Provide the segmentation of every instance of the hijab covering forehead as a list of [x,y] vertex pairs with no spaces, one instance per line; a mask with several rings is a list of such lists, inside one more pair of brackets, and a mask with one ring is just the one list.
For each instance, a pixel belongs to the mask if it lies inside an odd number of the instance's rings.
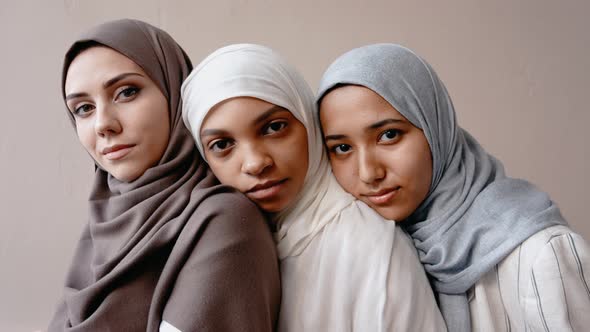
[[[62,95],[65,99],[65,85],[69,67],[76,56],[85,50],[88,43],[103,45],[112,49],[126,56],[140,66],[158,87],[171,104],[178,105],[178,101],[169,100],[177,93],[173,93],[178,77],[186,75],[185,70],[192,67],[190,60],[186,54],[166,32],[140,21],[125,19],[105,23],[97,26],[85,32],[70,48],[65,57],[62,75]],[[167,54],[174,54],[175,61],[163,62]],[[177,111],[175,107],[171,112],[172,119]],[[188,66],[178,66],[179,62],[184,62]],[[73,115],[68,111],[70,118],[74,120]],[[151,43],[145,43],[146,39],[150,39]]]
[[315,107],[313,94],[307,84],[294,68],[271,49],[260,45],[250,44],[234,44],[217,50],[200,63],[183,84],[182,91],[183,101],[185,105],[183,116],[184,122],[191,132],[203,157],[205,156],[204,149],[199,133],[205,117],[213,106],[227,99],[238,97],[254,97],[282,107],[288,110],[306,127],[309,144],[310,170],[317,170],[321,165],[325,165],[325,155],[321,146],[313,143],[321,141],[319,126],[314,126],[314,115],[311,111],[308,115],[304,110]]
[[279,55],[267,47],[251,44],[235,44],[218,49],[199,64],[183,84],[182,90],[183,108],[183,120],[192,133],[200,152],[204,157],[203,144],[200,138],[200,132],[203,121],[212,107],[227,99],[238,97],[253,97],[283,107],[292,113],[306,127],[308,144],[308,169],[303,188],[296,201],[291,207],[280,213],[274,218],[278,228],[275,234],[279,258],[297,255],[307,246],[315,234],[330,221],[329,215],[352,200],[350,196],[340,190],[328,195],[329,191],[339,187],[331,174],[326,154],[323,147],[318,118],[315,113],[315,103],[312,91],[296,70]]
[[396,44],[375,44],[351,50],[338,58],[326,71],[321,81],[318,96],[318,101],[332,89],[343,84],[359,85],[371,89],[382,97],[415,126],[422,130],[430,146],[433,163],[433,176],[429,193],[425,200],[404,224],[419,251],[421,261],[427,271],[434,279],[433,285],[439,296],[440,306],[450,331],[470,331],[469,310],[465,293],[488,271],[531,235],[547,227],[566,223],[557,207],[546,194],[526,181],[506,177],[501,163],[485,151],[471,135],[457,125],[455,112],[447,90],[430,65],[410,50]]
[[[199,227],[210,217],[207,212],[198,213],[199,204],[214,193],[216,181],[200,158],[188,131],[181,120],[180,86],[192,68],[191,62],[179,45],[165,32],[144,22],[126,19],[102,24],[85,33],[74,43],[66,54],[63,68],[62,93],[69,66],[75,57],[89,45],[104,45],[126,56],[140,66],[159,87],[168,101],[170,117],[170,136],[168,145],[159,163],[145,171],[139,178],[129,183],[121,182],[100,167],[96,169],[94,183],[89,200],[89,219],[80,240],[67,277],[64,298],[53,319],[48,331],[108,330],[114,318],[135,329],[155,331],[160,323],[163,307],[174,284],[175,278],[185,260],[192,252],[199,236]],[[129,298],[133,298],[133,309],[127,307]],[[166,306],[166,310],[176,310]],[[203,217],[202,221],[193,220]]]

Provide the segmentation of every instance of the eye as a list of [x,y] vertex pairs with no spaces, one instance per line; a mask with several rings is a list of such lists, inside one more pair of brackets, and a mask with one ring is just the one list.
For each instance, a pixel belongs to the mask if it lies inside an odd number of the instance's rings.
[[215,153],[225,152],[235,145],[235,144],[232,140],[228,139],[220,139],[209,142],[208,149]]
[[76,116],[83,117],[87,116],[93,109],[95,107],[91,104],[84,104],[76,106],[73,112]]
[[401,134],[399,130],[393,129],[389,129],[382,133],[379,138],[379,141],[382,142],[388,143],[393,141],[399,138],[400,134]]
[[121,91],[116,94],[115,100],[120,101],[127,101],[131,100],[139,93],[140,89],[136,87],[130,86],[126,87],[124,87]]
[[332,146],[330,149],[331,152],[337,155],[343,155],[349,153],[352,149],[352,147],[350,145],[346,144],[337,144],[339,145]]
[[281,120],[279,121],[275,121],[270,123],[266,126],[264,127],[263,131],[263,135],[271,135],[279,132],[283,130],[287,127],[288,123],[285,121]]

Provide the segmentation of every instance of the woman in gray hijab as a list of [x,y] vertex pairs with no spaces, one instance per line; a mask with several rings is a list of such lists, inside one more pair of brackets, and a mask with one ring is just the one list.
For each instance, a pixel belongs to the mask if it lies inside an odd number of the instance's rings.
[[272,331],[276,323],[280,298],[279,274],[275,248],[268,226],[258,209],[245,197],[228,186],[220,185],[200,157],[190,133],[183,124],[179,87],[192,68],[191,62],[179,45],[165,32],[146,23],[133,20],[118,20],[99,25],[79,38],[66,53],[63,71],[62,90],[70,118],[81,143],[95,162],[94,184],[89,199],[89,218],[80,238],[66,281],[63,295],[48,331]]
[[590,248],[587,242],[568,227],[558,208],[546,194],[527,181],[506,177],[501,163],[483,149],[474,138],[457,124],[454,108],[445,87],[431,66],[409,49],[393,44],[377,44],[354,49],[341,56],[328,68],[321,81],[318,98],[322,128],[332,167],[339,182],[345,189],[387,218],[399,221],[413,238],[423,264],[429,274],[449,331],[584,331],[590,326]]

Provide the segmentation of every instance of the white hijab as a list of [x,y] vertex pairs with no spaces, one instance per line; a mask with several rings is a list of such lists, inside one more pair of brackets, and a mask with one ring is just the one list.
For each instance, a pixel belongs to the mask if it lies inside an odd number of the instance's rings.
[[315,110],[314,97],[309,87],[297,71],[272,50],[258,45],[241,44],[225,47],[216,51],[197,66],[182,86],[183,119],[195,138],[198,149],[203,153],[200,131],[203,120],[212,107],[229,98],[244,96],[254,97],[288,109],[307,129],[309,165],[303,189],[291,207],[275,216],[277,230],[275,234],[281,266],[282,300],[279,327],[279,331],[340,331],[445,330],[444,324],[425,274],[411,241],[392,221],[386,221],[370,208],[343,190],[332,175],[322,141],[319,122]]
[[354,200],[352,196],[344,192],[333,177],[322,141],[319,120],[316,115],[314,95],[308,85],[295,69],[275,52],[264,46],[249,44],[236,44],[219,49],[211,54],[196,67],[182,85],[183,113],[183,120],[193,135],[201,155],[205,158],[200,132],[203,121],[210,109],[217,104],[225,100],[236,97],[254,97],[287,109],[304,125],[307,131],[309,164],[304,186],[295,204],[276,216],[277,231],[275,235],[280,259],[300,254],[318,232],[343,208]]

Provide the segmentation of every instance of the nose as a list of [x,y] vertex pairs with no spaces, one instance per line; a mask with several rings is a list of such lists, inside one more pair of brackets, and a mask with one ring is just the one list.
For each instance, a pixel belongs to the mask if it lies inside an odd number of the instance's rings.
[[247,146],[246,149],[244,159],[242,165],[242,172],[249,175],[257,176],[261,174],[268,168],[272,166],[274,162],[270,155],[261,147],[257,146]]
[[381,180],[385,177],[386,173],[384,168],[375,153],[370,151],[360,151],[359,156],[359,177],[361,181],[367,184],[373,184]]
[[98,136],[104,137],[117,134],[122,131],[122,126],[117,116],[115,107],[107,105],[97,105],[95,112],[95,131]]

